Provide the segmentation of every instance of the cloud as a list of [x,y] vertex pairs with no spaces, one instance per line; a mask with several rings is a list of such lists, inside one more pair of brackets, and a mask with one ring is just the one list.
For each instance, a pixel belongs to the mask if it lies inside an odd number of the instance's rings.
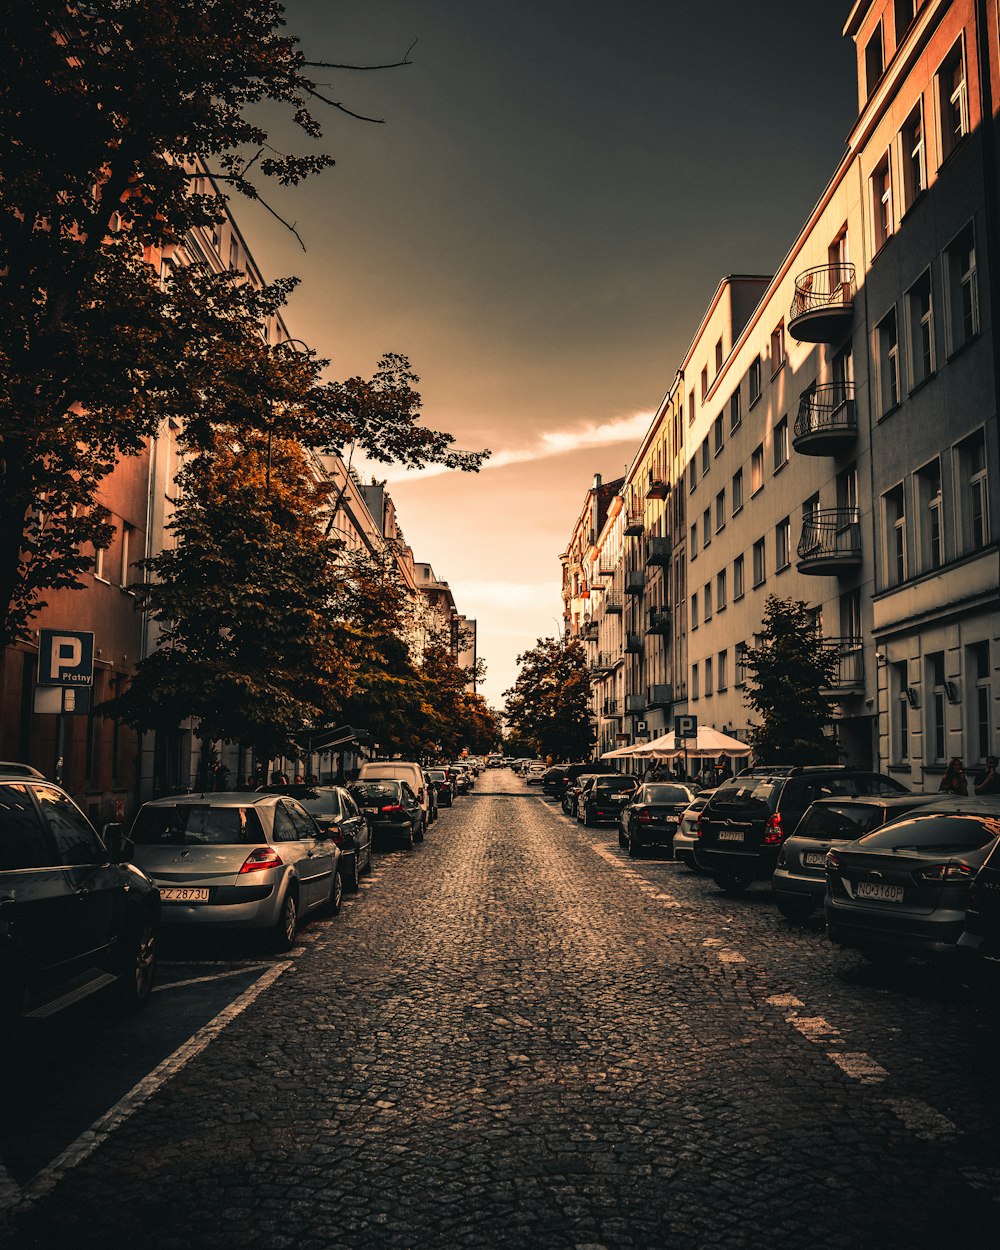
[[[583,450],[626,442],[634,444],[643,438],[655,414],[647,412],[640,412],[615,418],[603,423],[589,422],[573,427],[542,432],[529,446],[496,450],[485,463],[482,471],[571,454]],[[371,473],[390,482],[420,480],[453,471],[439,465],[432,465],[420,470],[410,470],[398,465],[384,467],[371,465]]]

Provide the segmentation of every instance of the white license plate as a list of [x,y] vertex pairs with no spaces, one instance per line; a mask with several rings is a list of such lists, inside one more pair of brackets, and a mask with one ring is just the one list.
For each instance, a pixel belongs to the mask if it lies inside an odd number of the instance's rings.
[[365,814],[377,814],[378,810],[376,807],[366,807],[362,809]]
[[825,865],[825,853],[819,852],[805,852],[802,858],[802,862],[807,866],[812,866],[821,867]]
[[857,897],[873,899],[881,901],[902,902],[905,889],[901,886],[895,886],[869,882],[859,882],[856,886]]
[[724,830],[718,833],[718,840],[729,842],[743,842],[744,836],[743,832],[739,831]]
[[173,902],[196,902],[209,901],[209,888],[160,888],[160,896],[162,901]]

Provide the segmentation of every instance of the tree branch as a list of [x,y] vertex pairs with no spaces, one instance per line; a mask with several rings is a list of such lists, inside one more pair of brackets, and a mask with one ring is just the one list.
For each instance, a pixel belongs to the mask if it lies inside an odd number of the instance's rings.
[[371,117],[354,112],[341,103],[324,96],[319,92],[313,88],[306,88],[309,95],[318,100],[338,110],[355,119],[378,124],[384,124],[384,119]]
[[407,49],[402,60],[394,63],[371,65],[363,65],[307,61],[302,62],[303,66],[313,68],[325,68],[363,72],[376,71],[406,66],[412,64],[408,57],[419,40],[415,38]]

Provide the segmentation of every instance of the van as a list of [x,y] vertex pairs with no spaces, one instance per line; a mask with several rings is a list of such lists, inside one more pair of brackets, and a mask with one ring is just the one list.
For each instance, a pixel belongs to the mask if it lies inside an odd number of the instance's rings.
[[415,833],[415,838],[418,842],[423,840],[429,821],[429,796],[422,766],[418,763],[406,761],[376,761],[363,764],[357,777],[357,781],[380,780],[388,779],[406,781],[418,799],[422,813],[420,828]]

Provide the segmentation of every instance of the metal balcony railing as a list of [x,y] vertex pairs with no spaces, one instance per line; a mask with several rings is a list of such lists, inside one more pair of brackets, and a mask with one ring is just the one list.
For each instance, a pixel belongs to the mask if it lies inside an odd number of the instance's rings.
[[673,703],[672,684],[666,683],[650,684],[647,690],[647,707],[651,709],[668,707]]
[[647,539],[646,565],[664,567],[669,566],[671,557],[671,543],[669,538],[658,536],[652,536]]
[[864,666],[863,643],[861,637],[842,637],[824,640],[825,645],[836,655],[837,667],[830,689],[841,691],[864,687]]
[[643,648],[642,635],[637,632],[630,632],[626,634],[625,643],[625,650],[627,654],[642,654]]
[[644,509],[633,506],[628,509],[625,520],[624,533],[630,536],[637,536],[642,534],[644,530]]
[[807,573],[830,573],[857,565],[862,560],[861,527],[856,509],[832,509],[813,512],[803,518],[801,534],[797,549],[799,571]]
[[609,698],[604,700],[602,711],[603,716],[607,718],[618,718],[621,714],[621,706],[619,698]]
[[669,608],[651,608],[647,615],[647,633],[659,635],[670,635],[671,616]]
[[853,313],[853,301],[856,291],[856,272],[853,264],[828,264],[807,270],[796,277],[793,301],[789,313],[789,333],[799,341],[828,342],[843,332]]
[[667,483],[660,479],[650,477],[645,496],[647,500],[665,500],[669,492],[669,487]]
[[625,593],[632,595],[641,595],[645,589],[645,574],[644,570],[638,569],[626,571],[624,585]]
[[623,603],[621,593],[616,589],[609,589],[605,595],[604,602],[604,610],[606,615],[621,615],[623,608]]
[[643,714],[646,710],[646,700],[644,694],[627,694],[625,697],[625,712],[628,714]]
[[589,621],[583,627],[581,631],[581,635],[585,641],[597,641],[599,636],[599,627],[597,621]]
[[841,382],[816,386],[801,395],[793,432],[793,444],[797,450],[807,454],[835,454],[842,446],[851,444],[857,435],[857,420],[854,384]]

